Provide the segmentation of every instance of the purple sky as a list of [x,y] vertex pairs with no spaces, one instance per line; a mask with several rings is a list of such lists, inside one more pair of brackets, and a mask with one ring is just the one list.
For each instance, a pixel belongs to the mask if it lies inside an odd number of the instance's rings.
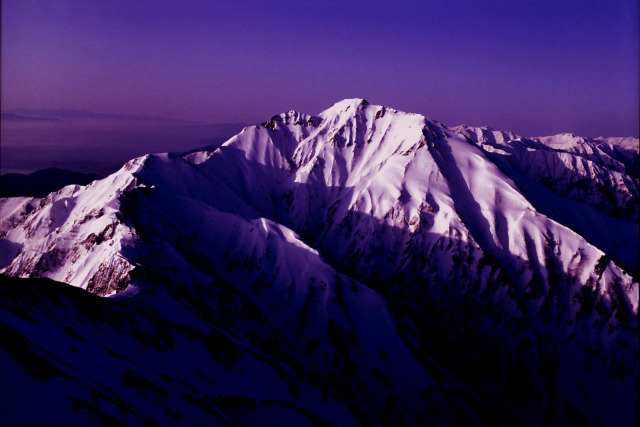
[[638,136],[638,0],[522,1],[299,1],[134,1],[2,0],[2,110],[20,107],[82,109],[106,113],[139,114],[216,122],[261,122],[272,115],[292,109],[314,114],[342,99],[356,97],[408,111],[421,113],[448,124],[488,125],[528,136],[566,132],[589,136]]

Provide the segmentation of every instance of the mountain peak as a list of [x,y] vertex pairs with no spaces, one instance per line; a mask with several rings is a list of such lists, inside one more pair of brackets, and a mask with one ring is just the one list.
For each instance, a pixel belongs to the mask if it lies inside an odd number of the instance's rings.
[[321,116],[329,116],[351,110],[356,110],[361,109],[370,105],[365,99],[361,98],[350,98],[337,102],[327,109],[320,113]]
[[[185,155],[157,154],[132,160],[116,173],[85,187],[69,186],[42,199],[0,199],[0,273],[26,277],[50,277],[104,296],[127,290],[112,307],[131,317],[102,343],[136,364],[106,363],[104,381],[125,377],[125,385],[142,385],[137,396],[131,388],[108,387],[118,394],[139,397],[135,407],[153,408],[159,423],[170,423],[165,409],[189,389],[206,391],[204,406],[227,402],[247,410],[263,402],[283,401],[282,407],[305,404],[305,413],[319,410],[308,397],[316,386],[380,425],[444,423],[465,407],[470,419],[492,424],[481,401],[497,405],[507,420],[567,424],[567,418],[583,417],[595,425],[637,413],[622,397],[637,401],[637,385],[638,241],[638,202],[637,151],[619,150],[586,138],[583,144],[569,145],[561,134],[554,150],[538,141],[484,128],[449,127],[417,115],[355,99],[342,100],[315,117],[290,110],[242,131],[216,150]],[[73,337],[89,329],[75,326],[63,341],[74,347],[58,355],[86,361],[98,348]],[[208,399],[243,390],[244,384],[252,399]],[[149,348],[134,349],[145,341],[164,355],[149,358]],[[274,373],[263,367],[258,359],[277,363]],[[192,415],[192,408],[176,404],[175,409]],[[59,342],[59,338],[42,341],[35,332],[34,343]],[[146,370],[147,360],[161,360],[160,364]],[[49,307],[53,304],[27,304],[28,309]],[[34,330],[10,321],[28,335]],[[95,360],[111,360],[101,351]],[[13,302],[0,308],[16,311]],[[156,399],[171,395],[171,402]]]

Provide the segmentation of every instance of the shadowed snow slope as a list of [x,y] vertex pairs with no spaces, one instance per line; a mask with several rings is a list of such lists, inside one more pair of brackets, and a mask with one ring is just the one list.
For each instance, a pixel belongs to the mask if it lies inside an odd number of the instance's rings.
[[[588,139],[565,135],[529,139],[485,128],[449,127],[423,117],[353,99],[341,101],[315,117],[291,111],[244,130],[213,151],[180,155],[158,154],[132,160],[116,173],[87,187],[69,186],[42,199],[17,198],[0,200],[1,273],[19,277],[47,277],[111,298],[103,299],[50,282],[16,282],[1,288],[0,324],[12,338],[3,344],[3,377],[25,392],[2,397],[9,422],[40,422],[36,415],[22,410],[34,397],[52,394],[64,384],[73,384],[49,406],[57,422],[136,422],[232,424],[332,423],[338,425],[454,423],[506,424],[583,423],[618,425],[637,422],[638,280],[638,141],[630,139]],[[45,382],[30,365],[47,365]],[[90,315],[85,304],[95,304],[98,314]]]

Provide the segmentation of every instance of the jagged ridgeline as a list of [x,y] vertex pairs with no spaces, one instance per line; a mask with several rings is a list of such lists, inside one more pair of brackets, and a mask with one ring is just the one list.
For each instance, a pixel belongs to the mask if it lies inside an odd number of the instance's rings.
[[638,420],[638,140],[630,138],[582,138],[568,134],[530,139],[486,128],[450,127],[423,117],[354,99],[340,102],[315,117],[291,111],[242,131],[215,150],[180,155],[154,154],[131,160],[115,174],[86,186],[68,186],[42,199],[12,198],[0,200],[0,271],[7,276],[51,279],[84,289],[103,298],[50,281],[13,281],[1,287],[0,324],[8,338],[2,342],[3,416],[9,422],[43,422],[30,408],[37,396],[56,395],[48,404],[57,422],[135,422],[231,424],[255,425],[270,419],[276,424],[405,425],[476,423],[636,425]]

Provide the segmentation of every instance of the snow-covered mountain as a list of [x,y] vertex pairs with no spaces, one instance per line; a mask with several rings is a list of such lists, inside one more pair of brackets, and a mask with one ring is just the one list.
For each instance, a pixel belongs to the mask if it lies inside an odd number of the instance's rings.
[[[62,420],[154,420],[162,423],[259,424],[266,419],[342,425],[451,423],[532,424],[569,422],[618,425],[637,421],[638,377],[638,139],[588,139],[567,135],[527,138],[486,128],[450,127],[423,117],[353,99],[342,101],[314,117],[291,111],[244,130],[213,151],[183,155],[155,154],[131,160],[113,175],[84,187],[71,185],[42,199],[12,198],[0,201],[0,272],[14,277],[48,277],[110,298],[98,298],[44,282],[7,285],[0,301],[0,324],[13,337],[4,348],[3,376],[25,394],[6,393],[8,420],[41,421],[20,410],[35,392],[46,396],[62,383],[72,384],[68,397],[56,397],[54,413]],[[53,365],[61,374],[43,383],[22,359]]]

